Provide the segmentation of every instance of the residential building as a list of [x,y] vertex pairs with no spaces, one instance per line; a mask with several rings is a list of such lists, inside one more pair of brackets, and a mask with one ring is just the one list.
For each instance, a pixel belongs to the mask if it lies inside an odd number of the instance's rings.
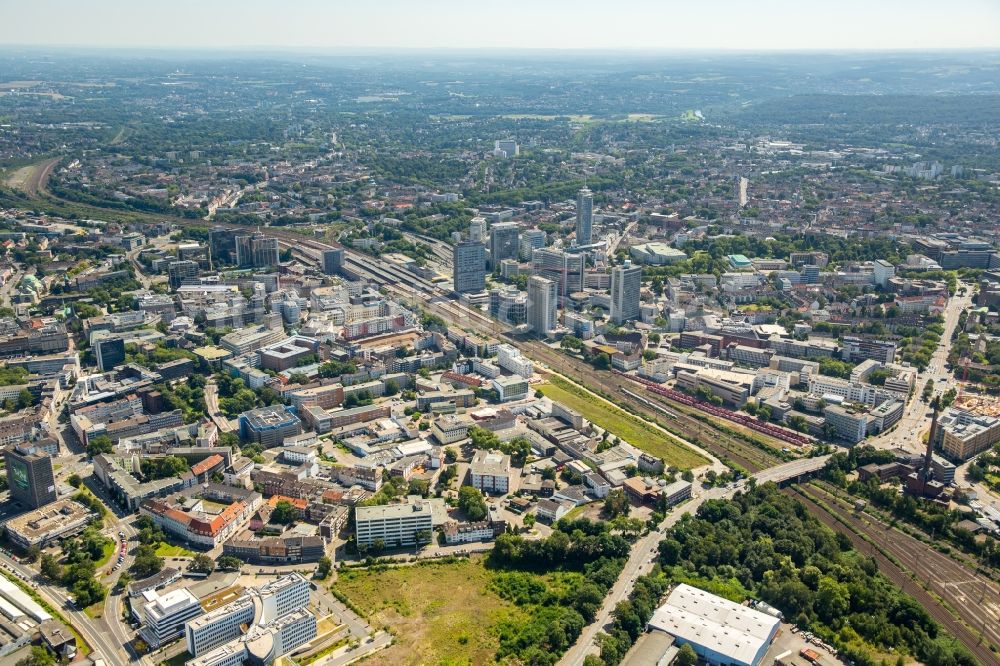
[[473,487],[482,492],[489,494],[506,494],[510,490],[511,461],[510,456],[490,451],[480,450],[475,453],[470,466],[470,482]]
[[411,497],[404,503],[374,506],[359,506],[355,507],[356,541],[357,547],[370,548],[379,542],[386,548],[395,548],[411,546],[421,543],[428,543],[432,540],[433,522],[433,510],[431,502],[417,497]]

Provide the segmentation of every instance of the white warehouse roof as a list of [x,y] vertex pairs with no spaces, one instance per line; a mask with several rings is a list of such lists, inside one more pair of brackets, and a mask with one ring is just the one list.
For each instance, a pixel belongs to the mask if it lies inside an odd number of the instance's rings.
[[685,584],[680,584],[673,590],[664,604],[655,611],[649,626],[674,636],[684,642],[688,642],[729,658],[732,663],[753,664],[762,655],[780,623],[777,618]]

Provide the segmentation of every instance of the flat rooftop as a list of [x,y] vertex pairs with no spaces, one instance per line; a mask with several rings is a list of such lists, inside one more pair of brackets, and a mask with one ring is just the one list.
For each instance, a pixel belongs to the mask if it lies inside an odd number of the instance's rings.
[[56,533],[69,527],[80,520],[88,520],[91,514],[90,510],[74,500],[68,499],[61,499],[8,521],[7,527],[25,536],[31,541],[35,541],[49,534]]

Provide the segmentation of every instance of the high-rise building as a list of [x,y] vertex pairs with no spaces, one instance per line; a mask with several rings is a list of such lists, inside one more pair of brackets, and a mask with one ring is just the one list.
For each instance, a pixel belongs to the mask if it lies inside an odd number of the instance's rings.
[[291,573],[257,588],[247,588],[240,597],[186,622],[184,631],[188,653],[197,657],[186,663],[207,666],[244,664],[253,656],[253,663],[269,663],[316,636],[316,619],[308,610],[310,584],[301,574]]
[[188,260],[173,261],[168,264],[167,269],[169,286],[174,289],[186,283],[195,283],[201,266],[196,261]]
[[211,258],[215,261],[230,263],[235,261],[236,243],[236,237],[240,235],[245,235],[245,231],[219,227],[211,229],[209,236],[210,252]]
[[109,339],[96,340],[93,345],[98,367],[102,373],[112,369],[117,366],[125,363],[126,358],[125,347],[125,342],[123,338],[113,338]]
[[521,234],[519,244],[519,257],[523,260],[531,260],[533,251],[545,247],[546,235],[545,231],[538,229],[530,229]]
[[528,282],[527,316],[528,324],[532,330],[540,336],[545,336],[556,327],[557,316],[558,286],[556,282],[539,276],[532,276]]
[[472,218],[469,225],[469,240],[479,242],[485,241],[487,224],[486,219],[480,216]]
[[255,268],[276,266],[279,262],[278,238],[266,237],[263,233],[258,232],[250,235],[241,235],[236,237],[235,248],[236,262],[238,266],[246,268]]
[[454,290],[459,293],[481,292],[485,287],[485,247],[482,242],[469,240],[461,242],[455,245],[453,249],[453,274]]
[[738,208],[743,208],[747,206],[748,202],[748,191],[749,181],[747,177],[738,175],[734,177],[734,192]]
[[611,318],[613,322],[619,325],[626,322],[635,320],[640,318],[640,301],[639,303],[642,270],[640,266],[632,266],[630,261],[625,261],[623,265],[612,268],[611,285]]
[[542,248],[532,252],[533,274],[557,282],[557,293],[560,304],[564,303],[565,298],[571,294],[583,291],[585,284],[585,277],[586,257],[585,253],[570,253],[554,248]]
[[494,155],[505,157],[515,157],[519,155],[519,145],[515,140],[510,139],[495,140]]
[[588,188],[585,187],[579,190],[577,198],[576,221],[576,245],[590,245],[592,241],[593,201],[593,192]]
[[490,229],[490,268],[492,269],[500,266],[500,262],[504,259],[517,259],[519,247],[519,225],[515,222],[500,222],[492,225]]
[[324,251],[322,256],[323,260],[323,272],[328,275],[336,275],[340,273],[343,263],[344,251],[341,247]]
[[51,457],[37,449],[28,442],[5,449],[4,454],[11,499],[21,502],[32,508],[38,508],[56,500],[57,496]]

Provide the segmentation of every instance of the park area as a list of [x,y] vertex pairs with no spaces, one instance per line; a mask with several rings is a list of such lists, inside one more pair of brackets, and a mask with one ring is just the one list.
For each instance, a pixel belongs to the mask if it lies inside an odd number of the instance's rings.
[[631,414],[559,376],[553,375],[537,387],[545,396],[579,413],[592,423],[644,451],[665,461],[666,465],[685,470],[707,464],[707,459],[681,443],[669,434]]

